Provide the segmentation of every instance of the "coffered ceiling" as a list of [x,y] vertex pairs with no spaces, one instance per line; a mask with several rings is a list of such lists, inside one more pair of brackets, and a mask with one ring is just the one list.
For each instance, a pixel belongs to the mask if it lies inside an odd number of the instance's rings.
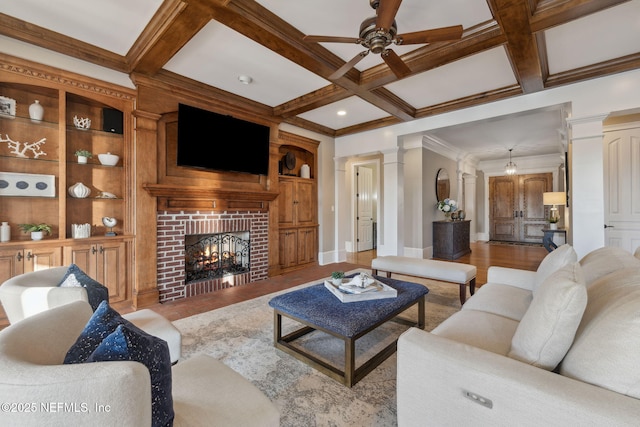
[[[0,52],[3,39],[31,44],[121,72],[148,77],[182,87],[194,87],[217,98],[221,96],[260,114],[266,111],[284,122],[335,137],[546,89],[640,67],[640,0],[403,0],[395,17],[399,34],[457,25],[464,29],[461,39],[420,45],[389,45],[411,71],[399,79],[378,54],[370,53],[342,77],[333,78],[334,72],[365,49],[357,43],[319,43],[302,40],[305,35],[358,37],[361,21],[376,14],[367,0],[55,0],[24,0],[0,2]],[[520,116],[516,131],[525,123],[535,128],[535,120],[549,120],[547,131],[556,142],[564,108],[560,106],[550,112],[532,112],[530,118]],[[470,128],[442,129],[432,136],[446,141],[465,138],[463,133],[478,133]],[[517,137],[485,151],[502,149]],[[251,84],[240,83],[238,76],[250,76]],[[499,133],[487,138],[496,138],[505,133],[504,122]],[[484,133],[490,133],[490,124],[484,123]]]

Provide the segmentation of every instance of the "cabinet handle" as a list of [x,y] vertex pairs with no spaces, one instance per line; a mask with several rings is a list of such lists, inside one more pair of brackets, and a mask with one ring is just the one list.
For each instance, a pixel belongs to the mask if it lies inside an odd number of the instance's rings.
[[23,259],[22,253],[20,252],[18,252],[17,255],[17,260],[20,261]]
[[520,217],[523,217],[523,211],[520,211]]
[[104,253],[104,249],[101,245],[100,247],[100,254],[103,254]]
[[92,252],[92,254],[96,254],[97,251],[95,246],[92,246],[91,250]]
[[33,257],[30,251],[28,252],[27,253],[27,261],[30,261]]

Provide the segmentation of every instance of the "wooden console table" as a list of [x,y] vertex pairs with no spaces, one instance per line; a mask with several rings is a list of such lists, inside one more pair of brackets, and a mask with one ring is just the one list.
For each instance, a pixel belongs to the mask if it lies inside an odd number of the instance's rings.
[[438,258],[450,260],[456,259],[471,252],[470,245],[470,220],[463,220],[459,221],[433,221],[433,258]]

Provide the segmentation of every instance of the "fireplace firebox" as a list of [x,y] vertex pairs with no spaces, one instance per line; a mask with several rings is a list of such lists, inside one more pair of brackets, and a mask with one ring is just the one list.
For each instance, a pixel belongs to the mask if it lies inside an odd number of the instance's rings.
[[189,235],[185,236],[185,276],[186,284],[250,272],[250,247],[249,230],[239,232],[228,232],[222,233]]

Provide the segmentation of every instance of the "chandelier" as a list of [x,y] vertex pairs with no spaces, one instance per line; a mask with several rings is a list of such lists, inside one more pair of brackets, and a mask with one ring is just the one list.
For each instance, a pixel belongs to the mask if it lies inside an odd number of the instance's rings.
[[512,162],[511,157],[512,152],[513,148],[509,149],[509,161],[506,165],[504,171],[506,175],[512,175],[516,174],[517,170],[517,168],[516,164]]

